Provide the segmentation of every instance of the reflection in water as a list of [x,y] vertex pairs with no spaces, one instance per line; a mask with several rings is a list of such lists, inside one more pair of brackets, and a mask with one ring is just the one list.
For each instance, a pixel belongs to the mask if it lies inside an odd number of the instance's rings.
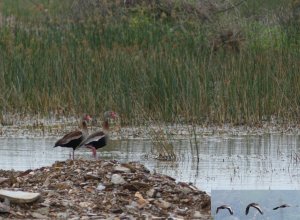
[[[113,141],[106,147],[98,151],[101,158],[108,159],[116,159],[123,162],[130,161],[139,161],[146,165],[149,169],[175,177],[179,181],[191,182],[200,188],[208,192],[214,189],[300,189],[300,163],[297,152],[299,152],[300,144],[300,136],[284,135],[266,135],[262,136],[245,136],[205,137],[198,139],[199,153],[199,162],[197,158],[196,150],[190,146],[190,140],[176,140],[173,144],[178,157],[177,161],[173,162],[166,162],[160,161],[147,157],[151,150],[151,141],[143,140],[133,140]],[[0,169],[9,169],[22,170],[38,168],[38,167],[51,165],[55,161],[68,159],[71,149],[63,148],[52,148],[57,138],[0,138]],[[89,150],[83,149],[76,151],[75,157],[91,158]]]

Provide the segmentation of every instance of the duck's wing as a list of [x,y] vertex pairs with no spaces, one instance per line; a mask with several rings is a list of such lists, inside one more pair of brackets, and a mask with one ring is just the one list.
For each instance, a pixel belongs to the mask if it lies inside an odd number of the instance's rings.
[[83,133],[80,131],[73,131],[69,133],[68,133],[65,135],[55,143],[54,147],[55,147],[67,144],[72,141],[75,140],[82,138]]
[[274,210],[278,210],[276,209],[289,207],[291,206],[287,204],[283,204],[283,205],[278,206],[274,208],[272,209]]
[[79,147],[86,145],[88,145],[93,142],[96,142],[103,138],[105,138],[106,134],[102,131],[98,131],[100,132],[96,132],[90,135],[84,140],[80,143]]
[[227,208],[231,215],[233,215],[233,211],[231,207],[229,206],[225,207]]
[[254,204],[256,205],[251,206],[257,209],[260,213],[261,214],[263,214],[263,212],[261,208],[258,204]]
[[245,214],[248,215],[250,206],[252,205],[250,204],[246,207]]
[[279,206],[274,208],[272,209],[274,210],[276,210],[281,207]]
[[219,209],[228,209],[228,211],[229,211],[231,215],[233,215],[233,211],[231,207],[227,205],[223,205],[218,207],[217,208],[216,213],[218,213]]

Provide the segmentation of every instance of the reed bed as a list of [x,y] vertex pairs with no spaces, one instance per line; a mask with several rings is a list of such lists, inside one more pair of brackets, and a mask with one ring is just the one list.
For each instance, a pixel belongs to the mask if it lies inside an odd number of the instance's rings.
[[[0,32],[0,112],[24,112],[47,115],[59,112],[68,115],[74,115],[83,113],[100,114],[107,109],[113,109],[121,114],[122,122],[126,124],[143,123],[137,121],[139,114],[145,114],[158,120],[177,122],[181,118],[184,122],[254,124],[274,118],[283,121],[300,121],[300,51],[297,25],[290,22],[283,25],[277,23],[271,26],[252,20],[246,22],[241,17],[239,27],[243,33],[243,39],[239,44],[238,51],[223,47],[215,52],[211,44],[215,31],[216,23],[222,19],[221,15],[210,23],[189,18],[184,21],[165,15],[155,16],[140,6],[129,9],[125,7],[117,14],[94,15],[88,19],[73,16],[71,11],[67,13],[45,1],[37,5],[29,7],[21,13],[8,1],[2,1],[2,18]],[[71,10],[73,5],[65,3],[65,8]],[[23,1],[24,7],[32,1]],[[265,35],[260,32],[266,30]]]

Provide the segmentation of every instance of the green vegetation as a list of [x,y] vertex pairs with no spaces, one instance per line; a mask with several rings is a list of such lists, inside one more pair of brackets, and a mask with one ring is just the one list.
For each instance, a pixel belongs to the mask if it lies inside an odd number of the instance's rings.
[[0,112],[40,113],[47,115],[62,108],[66,114],[75,115],[84,112],[102,115],[103,110],[110,109],[120,112],[124,123],[144,123],[139,118],[153,117],[160,120],[171,121],[222,123],[227,122],[238,124],[244,123],[253,124],[274,117],[289,121],[300,120],[300,23],[297,11],[297,1],[282,5],[282,1],[246,1],[232,9],[220,4],[199,5],[196,0],[187,2],[173,0],[149,1],[137,1],[124,5],[124,1],[54,0],[1,0],[0,8]]

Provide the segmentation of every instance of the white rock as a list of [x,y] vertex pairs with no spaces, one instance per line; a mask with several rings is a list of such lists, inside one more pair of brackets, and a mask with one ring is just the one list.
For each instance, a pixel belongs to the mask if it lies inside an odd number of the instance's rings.
[[200,220],[204,219],[207,219],[207,216],[203,215],[198,211],[195,211],[193,217],[193,219],[202,219]]
[[8,179],[8,178],[0,177],[0,184],[10,179]]
[[168,202],[162,199],[157,200],[159,201],[155,201],[155,204],[159,207],[163,209],[167,209],[171,207],[171,203]]
[[105,189],[106,187],[101,183],[99,183],[97,187],[97,190],[101,191]]
[[83,208],[87,208],[92,206],[92,204],[88,202],[81,202],[80,201],[79,206]]
[[113,174],[111,177],[111,182],[116,185],[121,184],[125,184],[126,182],[122,176],[118,174]]
[[47,216],[44,215],[37,212],[33,212],[32,214],[31,212],[31,216],[34,218],[39,219],[47,219]]
[[0,198],[6,199],[4,198],[6,198],[10,200],[10,202],[17,203],[30,203],[35,201],[40,197],[40,193],[35,193],[19,191],[18,191],[0,190]]
[[132,171],[128,168],[123,166],[117,165],[119,166],[114,167],[114,171],[126,173],[130,173]]

